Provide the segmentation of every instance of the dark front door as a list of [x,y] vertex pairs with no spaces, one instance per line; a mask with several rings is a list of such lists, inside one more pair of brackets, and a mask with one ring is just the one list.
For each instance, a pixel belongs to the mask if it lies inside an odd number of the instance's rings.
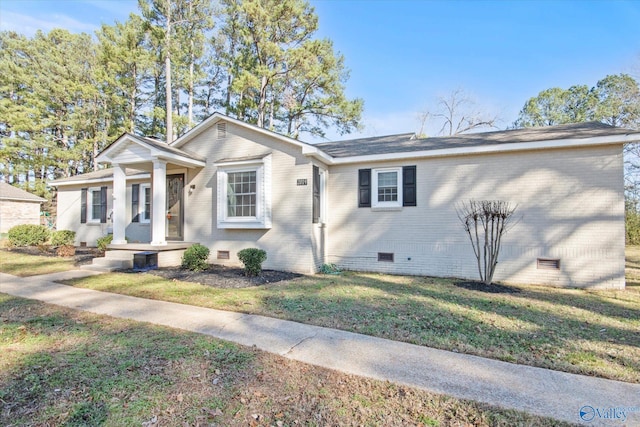
[[166,208],[167,213],[166,218],[166,240],[183,240],[183,228],[184,220],[183,216],[184,212],[183,194],[184,184],[184,174],[175,174],[173,175],[167,175],[166,190],[167,191],[166,198],[167,205]]

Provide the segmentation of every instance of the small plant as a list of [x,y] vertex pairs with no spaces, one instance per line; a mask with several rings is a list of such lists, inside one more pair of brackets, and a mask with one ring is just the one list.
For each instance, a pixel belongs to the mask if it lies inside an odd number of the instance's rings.
[[248,248],[242,250],[238,252],[238,257],[244,265],[245,274],[250,277],[259,275],[262,270],[262,263],[267,259],[267,255],[265,251],[260,249],[254,248]]
[[207,259],[210,253],[209,248],[203,245],[199,244],[195,244],[185,250],[182,258],[182,262],[181,266],[192,271],[203,271],[208,268]]
[[50,242],[52,246],[58,246],[73,245],[75,241],[75,237],[76,235],[75,231],[69,230],[59,230],[51,233]]
[[321,274],[332,274],[334,275],[342,273],[339,267],[332,263],[328,264],[323,264],[320,269]]
[[74,245],[61,245],[56,248],[56,252],[57,256],[62,257],[71,257],[75,255],[76,251],[76,249]]
[[111,243],[113,239],[113,234],[109,234],[107,235],[97,239],[96,244],[97,244],[97,248],[101,251],[106,251],[107,247]]
[[12,227],[8,232],[8,240],[12,246],[33,246],[44,245],[49,239],[50,232],[45,226],[28,224],[23,224]]

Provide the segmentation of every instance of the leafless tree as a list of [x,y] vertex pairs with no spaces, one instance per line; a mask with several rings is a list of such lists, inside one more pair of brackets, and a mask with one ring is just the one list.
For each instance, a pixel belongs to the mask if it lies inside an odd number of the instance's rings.
[[463,204],[457,210],[458,217],[470,239],[477,262],[480,279],[486,285],[491,285],[498,260],[499,252],[503,235],[514,225],[513,219],[517,206],[513,206],[508,202],[496,200],[485,200],[479,201],[471,200]]
[[446,135],[450,136],[466,132],[480,128],[496,128],[496,122],[499,120],[497,115],[492,115],[485,112],[477,104],[463,89],[458,88],[452,91],[449,95],[438,97],[437,106],[434,112],[425,111],[418,115],[421,125],[419,134],[422,135],[426,122],[431,119],[432,120],[443,121],[438,135]]

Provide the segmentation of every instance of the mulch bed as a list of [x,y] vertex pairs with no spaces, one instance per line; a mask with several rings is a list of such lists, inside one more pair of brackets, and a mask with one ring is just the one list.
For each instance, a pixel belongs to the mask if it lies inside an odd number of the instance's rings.
[[513,294],[521,292],[520,289],[510,286],[492,283],[493,284],[487,285],[483,282],[473,281],[463,281],[459,282],[454,282],[454,285],[465,289],[483,292],[487,293],[502,294]]
[[208,270],[200,272],[195,272],[177,267],[164,267],[154,270],[150,270],[146,273],[163,277],[167,279],[185,281],[198,283],[209,286],[220,288],[244,288],[289,280],[303,276],[295,273],[271,270],[263,270],[259,276],[253,277],[249,277],[245,276],[243,269],[223,266],[219,265],[210,265]]

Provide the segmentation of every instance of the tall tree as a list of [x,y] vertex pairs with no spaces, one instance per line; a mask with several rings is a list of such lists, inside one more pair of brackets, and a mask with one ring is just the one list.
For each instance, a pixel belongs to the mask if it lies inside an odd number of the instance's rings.
[[419,119],[421,123],[419,135],[423,135],[425,126],[427,121],[432,120],[439,122],[441,124],[438,134],[451,136],[467,132],[481,128],[489,128],[496,127],[496,123],[498,119],[497,115],[491,115],[478,106],[474,99],[462,89],[458,88],[450,92],[448,95],[439,97],[436,108],[432,111],[425,111],[419,114]]

